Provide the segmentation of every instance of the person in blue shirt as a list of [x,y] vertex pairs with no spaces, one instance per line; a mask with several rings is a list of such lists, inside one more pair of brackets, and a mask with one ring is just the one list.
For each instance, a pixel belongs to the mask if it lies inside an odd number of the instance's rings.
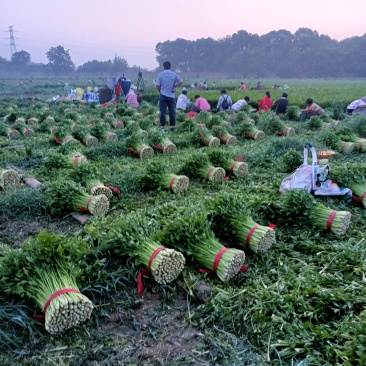
[[166,122],[166,110],[168,107],[169,115],[169,120],[171,128],[171,131],[175,131],[176,116],[176,112],[175,93],[177,88],[182,85],[183,81],[176,73],[170,70],[171,64],[168,60],[163,63],[164,70],[158,74],[155,84],[156,84],[157,89],[160,93],[159,103],[160,109],[160,128],[164,130]]

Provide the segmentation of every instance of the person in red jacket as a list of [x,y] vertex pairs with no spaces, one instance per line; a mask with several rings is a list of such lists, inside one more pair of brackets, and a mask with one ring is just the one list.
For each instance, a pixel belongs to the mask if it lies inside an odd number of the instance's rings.
[[269,91],[267,91],[266,90],[265,95],[260,101],[258,105],[259,105],[259,108],[257,113],[261,112],[265,112],[271,109],[272,103],[272,101],[271,96]]

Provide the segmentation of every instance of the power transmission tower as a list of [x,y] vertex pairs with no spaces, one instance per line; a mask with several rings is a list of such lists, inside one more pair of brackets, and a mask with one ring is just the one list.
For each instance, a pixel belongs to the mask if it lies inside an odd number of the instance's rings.
[[9,32],[8,30],[10,37],[9,36],[10,42],[10,61],[11,61],[13,54],[17,52],[16,47],[15,40],[13,32],[13,26],[9,26]]

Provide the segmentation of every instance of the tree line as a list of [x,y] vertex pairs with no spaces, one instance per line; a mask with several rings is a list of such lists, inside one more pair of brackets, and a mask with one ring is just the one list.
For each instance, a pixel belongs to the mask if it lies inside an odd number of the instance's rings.
[[[299,28],[295,33],[285,30],[272,31],[262,36],[241,30],[227,37],[216,40],[209,38],[202,38],[192,41],[179,38],[173,41],[158,42],[155,49],[157,54],[156,58],[161,68],[164,61],[169,60],[176,71],[194,73],[202,72],[225,73],[238,73],[246,77],[312,78],[325,77],[366,77],[366,33],[359,37],[355,36],[341,41],[337,41],[308,28]],[[14,53],[10,61],[0,57],[0,71],[35,72],[40,72],[60,74],[74,72],[89,74],[98,73],[121,73],[139,70],[149,71],[138,66],[129,66],[125,58],[119,57],[105,61],[94,59],[76,67],[71,58],[69,50],[59,45],[51,48],[46,52],[48,63],[44,64],[31,62],[31,55],[25,50]]]
[[342,41],[337,41],[308,28],[299,28],[294,34],[286,30],[272,31],[262,36],[241,30],[236,33],[221,39],[215,40],[211,38],[202,38],[192,41],[179,38],[174,41],[161,42],[156,45],[157,60],[160,65],[166,60],[170,60],[178,72],[230,72],[241,73],[245,76],[260,77],[303,78],[326,77],[366,77],[366,32],[363,36],[349,38]]

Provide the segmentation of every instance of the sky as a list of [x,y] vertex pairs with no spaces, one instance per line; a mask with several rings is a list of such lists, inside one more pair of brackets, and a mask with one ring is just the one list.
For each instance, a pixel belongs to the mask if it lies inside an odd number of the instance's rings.
[[107,1],[87,0],[0,0],[0,57],[10,60],[9,26],[13,26],[16,47],[17,51],[23,50],[30,53],[32,62],[47,63],[46,52],[52,47],[62,46],[69,51],[73,61],[77,66],[94,59],[104,61],[119,56],[126,59],[130,67],[136,65],[151,70],[157,67],[155,47],[157,43],[180,38],[191,40],[210,37],[214,39],[224,38],[241,30],[260,35],[276,30],[284,29],[293,33],[300,28],[309,28],[337,40],[341,40],[355,36],[361,36],[366,33],[366,0],[351,0],[339,2],[335,0],[313,0],[301,1],[297,0],[257,1],[233,0],[139,0],[135,1],[111,0]]

